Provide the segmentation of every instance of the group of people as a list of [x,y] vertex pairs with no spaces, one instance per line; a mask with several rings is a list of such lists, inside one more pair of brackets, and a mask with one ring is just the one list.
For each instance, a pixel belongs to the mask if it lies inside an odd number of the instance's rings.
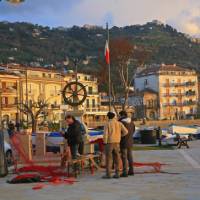
[[[105,146],[106,166],[106,175],[102,177],[106,179],[112,178],[111,174],[112,167],[112,163],[114,164],[115,170],[115,174],[113,178],[128,177],[128,175],[134,175],[133,160],[132,152],[133,140],[133,134],[135,130],[135,126],[134,123],[131,118],[129,118],[126,112],[127,111],[122,111],[118,114],[120,115],[119,120],[118,120],[113,112],[108,112],[107,116],[108,118],[108,122],[105,127],[104,130],[104,142]],[[120,152],[121,154],[121,159],[123,167],[123,170],[121,175],[120,173]],[[127,166],[127,162],[128,164],[130,166]]]
[[[108,112],[107,117],[108,117],[108,121],[104,128],[103,142],[104,142],[105,149],[106,175],[102,177],[107,179],[112,178],[111,174],[112,170],[112,166],[114,163],[115,170],[115,174],[113,178],[127,177],[130,175],[134,175],[133,160],[132,154],[133,138],[133,134],[135,130],[135,126],[133,121],[127,115],[126,111],[121,111],[119,114],[120,116],[118,120],[114,112]],[[86,129],[82,123],[77,120],[71,115],[66,115],[66,121],[68,128],[64,135],[70,148],[72,159],[76,159],[79,154],[82,155],[84,154],[84,136],[86,133]],[[123,170],[120,175],[120,159],[123,165]]]

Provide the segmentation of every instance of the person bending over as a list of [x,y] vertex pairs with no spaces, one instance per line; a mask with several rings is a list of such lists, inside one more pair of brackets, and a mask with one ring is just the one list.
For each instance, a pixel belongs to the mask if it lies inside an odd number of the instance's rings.
[[75,119],[75,117],[71,115],[67,115],[65,119],[68,126],[67,132],[65,132],[65,139],[67,139],[68,144],[70,148],[72,159],[77,159],[78,149],[79,146],[82,141],[82,134],[81,125],[79,121]]

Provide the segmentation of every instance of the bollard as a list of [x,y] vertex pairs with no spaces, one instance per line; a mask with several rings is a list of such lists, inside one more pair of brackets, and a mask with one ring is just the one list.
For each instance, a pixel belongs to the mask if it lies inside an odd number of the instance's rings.
[[5,177],[8,173],[8,171],[6,159],[4,148],[4,136],[3,131],[0,131],[0,177]]

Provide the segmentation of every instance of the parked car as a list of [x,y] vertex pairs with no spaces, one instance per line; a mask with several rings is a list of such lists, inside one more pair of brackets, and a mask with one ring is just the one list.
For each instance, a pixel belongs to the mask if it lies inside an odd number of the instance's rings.
[[13,161],[12,156],[12,150],[10,144],[5,141],[4,144],[4,149],[6,157],[6,159],[8,166],[12,165],[12,159]]

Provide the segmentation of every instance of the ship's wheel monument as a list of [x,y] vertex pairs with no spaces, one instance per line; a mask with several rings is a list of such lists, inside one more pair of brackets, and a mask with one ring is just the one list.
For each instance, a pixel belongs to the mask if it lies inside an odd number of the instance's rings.
[[[64,88],[62,92],[62,95],[65,105],[63,108],[65,114],[69,114],[74,116],[78,118],[81,122],[84,114],[83,104],[85,101],[87,97],[87,93],[86,86],[79,82],[78,79],[78,72],[77,67],[80,62],[78,59],[74,59],[72,60],[75,67],[75,80],[73,80],[67,83]],[[82,63],[87,64],[88,61],[85,61]],[[68,109],[70,105],[72,109]]]

